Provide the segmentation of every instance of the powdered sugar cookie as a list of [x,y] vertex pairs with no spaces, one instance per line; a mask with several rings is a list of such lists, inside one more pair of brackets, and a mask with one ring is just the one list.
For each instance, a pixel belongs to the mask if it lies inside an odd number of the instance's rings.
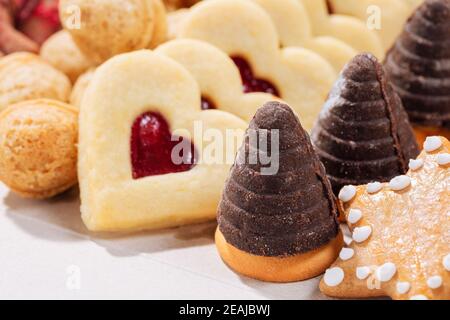
[[[116,56],[97,69],[83,99],[80,114],[79,170],[82,218],[88,228],[97,231],[111,231],[153,229],[181,225],[215,218],[215,213],[226,176],[233,161],[237,147],[241,143],[246,123],[234,115],[221,111],[200,109],[201,97],[198,85],[186,69],[173,60],[163,55],[146,50]],[[232,145],[224,142],[212,151],[211,140],[204,140],[203,135],[225,137],[230,134],[239,143]],[[183,137],[181,146],[179,137]]]
[[[216,46],[233,58],[240,70],[245,92],[264,92],[272,93],[288,103],[300,117],[302,123],[307,130],[311,129],[313,122],[322,106],[328,91],[337,75],[330,64],[318,54],[303,48],[292,48],[280,49],[279,40],[276,29],[269,15],[259,6],[251,1],[231,0],[210,0],[198,4],[192,8],[180,31],[180,37],[202,40],[210,43]],[[210,69],[216,68],[211,64]],[[217,81],[222,80],[218,77]]]
[[79,77],[73,87],[69,100],[71,105],[79,108],[81,106],[81,102],[85,92],[95,72],[95,69],[90,69]]
[[66,102],[69,97],[71,89],[71,84],[69,79],[63,73],[56,69],[36,55],[31,53],[20,52],[8,55],[0,59],[0,110],[11,104],[26,100],[40,98],[48,98]]
[[361,217],[354,223],[349,223],[349,227],[353,234],[353,241],[349,247],[354,250],[354,255],[348,260],[338,259],[331,268],[340,268],[344,274],[340,283],[327,282],[326,277],[321,281],[320,288],[325,294],[336,297],[362,297],[389,296],[395,299],[415,299],[419,296],[424,299],[448,299],[450,295],[450,267],[449,263],[450,245],[450,221],[448,217],[450,210],[450,200],[449,187],[450,181],[448,156],[450,149],[450,143],[444,137],[431,137],[426,143],[425,149],[418,158],[423,164],[412,169],[405,175],[394,178],[388,183],[384,183],[381,190],[376,193],[368,193],[366,186],[357,186],[355,196],[342,203],[348,221],[353,210],[361,211]]
[[93,62],[83,53],[80,50],[73,40],[70,34],[66,30],[62,30],[49,37],[43,44],[40,51],[40,57],[68,76],[73,84],[79,76],[93,66]]
[[40,99],[26,101],[10,106],[0,112],[0,180],[4,183],[13,191],[25,197],[36,198],[48,198],[64,191],[77,183],[77,150],[76,145],[78,138],[78,113],[76,109],[69,105],[54,100]]

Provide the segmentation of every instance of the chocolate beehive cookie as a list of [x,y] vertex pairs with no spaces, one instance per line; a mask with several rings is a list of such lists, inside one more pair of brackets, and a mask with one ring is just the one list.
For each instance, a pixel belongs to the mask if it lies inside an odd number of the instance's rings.
[[[415,12],[406,24],[402,33],[388,54],[385,63],[386,70],[392,81],[394,88],[400,96],[412,122],[418,127],[416,131],[426,131],[430,133],[438,133],[450,137],[450,66],[449,62],[450,58],[450,0],[427,0]],[[436,129],[439,132],[430,132],[429,127]]]
[[312,140],[317,152],[327,171],[328,176],[336,193],[345,185],[357,185],[369,183],[375,181],[383,182],[407,171],[409,159],[415,158],[419,152],[407,115],[402,106],[401,100],[388,82],[382,67],[374,56],[367,54],[359,54],[343,70],[340,77],[333,88],[326,103],[312,132]]
[[[241,274],[264,281],[283,282],[302,280],[318,275],[335,259],[342,245],[342,240],[337,221],[337,211],[332,190],[323,167],[314,151],[309,138],[291,109],[286,105],[276,102],[269,102],[259,109],[249,126],[244,143],[239,152],[222,196],[218,211],[218,221],[219,225],[216,235],[216,242],[220,255],[229,266]],[[255,134],[260,137],[267,132],[267,149],[260,139],[258,145],[253,139]],[[265,166],[261,156],[270,154],[270,165]],[[258,161],[250,161],[257,154]]]

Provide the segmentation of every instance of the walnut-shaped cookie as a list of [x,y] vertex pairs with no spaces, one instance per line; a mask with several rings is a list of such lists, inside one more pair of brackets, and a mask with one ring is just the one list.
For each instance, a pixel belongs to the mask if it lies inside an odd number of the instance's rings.
[[328,0],[330,13],[335,13],[357,17],[377,31],[382,41],[385,50],[389,50],[396,38],[400,33],[404,24],[417,5],[420,0],[336,0]]
[[242,140],[246,124],[243,120],[229,113],[217,110],[200,110],[201,95],[197,84],[188,71],[175,61],[163,55],[146,50],[116,56],[97,69],[81,103],[79,147],[79,176],[82,218],[88,229],[96,231],[140,230],[168,227],[214,219],[223,186],[238,147]]
[[90,68],[94,66],[94,64],[77,46],[71,36],[70,33],[65,30],[61,30],[51,36],[42,44],[40,52],[41,58],[48,62],[57,69],[61,71],[68,76],[72,83],[75,83],[78,77]]
[[356,187],[348,186],[341,194],[347,222],[352,233],[352,241],[348,248],[342,249],[339,259],[326,272],[320,286],[321,291],[330,296],[347,298],[389,296],[394,299],[450,299],[450,221],[449,217],[450,207],[450,143],[445,137],[428,137],[424,144],[424,150],[418,158],[410,161],[410,169],[408,173],[394,178],[388,183],[364,185]]
[[367,24],[359,19],[351,16],[338,14],[332,14],[328,11],[327,0],[296,0],[303,4],[308,14],[311,23],[312,31],[315,36],[322,36],[326,35],[334,37],[348,44],[359,52],[370,52],[380,59],[384,58],[384,51],[381,39],[375,31],[367,28]]
[[12,104],[26,100],[42,98],[52,99],[64,102],[68,101],[71,90],[71,83],[67,76],[52,66],[35,54],[23,52],[19,52],[0,58],[0,110]]
[[[154,47],[165,40],[167,30],[164,6],[160,0],[134,0],[112,1],[90,0],[60,0],[59,5],[60,17],[63,27],[69,32],[80,49],[93,61],[99,64],[118,54],[145,48]],[[77,18],[77,9],[81,15]]]
[[[318,113],[335,78],[336,74],[331,66],[324,58],[310,50],[298,47],[281,49],[277,32],[272,20],[265,10],[252,1],[230,0],[211,0],[201,2],[190,9],[190,13],[182,25],[180,32],[180,37],[200,40],[211,43],[219,48],[232,58],[240,70],[244,85],[242,89],[246,92],[267,92],[275,95],[288,103],[299,116],[306,130],[310,130]],[[222,81],[219,74],[216,81]],[[211,70],[216,67],[211,65]]]
[[385,63],[386,70],[392,81],[394,88],[402,99],[403,104],[414,126],[419,141],[423,141],[427,135],[438,135],[450,138],[450,69],[447,65],[450,58],[450,0],[427,0],[416,11],[408,21],[402,33],[388,54]]
[[343,242],[337,219],[337,208],[331,186],[326,177],[325,170],[314,151],[308,135],[289,106],[278,102],[269,102],[259,109],[246,132],[245,138],[229,176],[218,209],[218,228],[216,232],[216,246],[222,258],[231,268],[244,275],[264,281],[277,282],[289,282],[307,279],[321,274],[336,258],[342,247]]

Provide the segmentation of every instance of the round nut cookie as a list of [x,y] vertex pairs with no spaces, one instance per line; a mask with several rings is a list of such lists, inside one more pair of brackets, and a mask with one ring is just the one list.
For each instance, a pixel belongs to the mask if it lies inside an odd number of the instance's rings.
[[77,183],[77,169],[78,113],[77,109],[64,103],[48,99],[40,99],[26,101],[10,106],[0,112],[0,180],[4,183],[13,191],[25,197],[34,198],[49,198],[68,189]]

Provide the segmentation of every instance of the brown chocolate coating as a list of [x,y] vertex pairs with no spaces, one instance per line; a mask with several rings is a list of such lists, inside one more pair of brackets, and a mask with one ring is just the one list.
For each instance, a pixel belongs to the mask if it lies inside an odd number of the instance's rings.
[[[332,190],[324,169],[313,149],[308,135],[289,106],[276,102],[269,102],[259,109],[251,122],[246,134],[245,141],[238,154],[237,160],[231,170],[230,176],[226,184],[218,210],[218,218],[219,228],[228,243],[243,251],[260,256],[281,257],[304,253],[325,245],[338,234],[337,210]],[[249,138],[249,132],[269,130],[269,142],[274,129],[279,129],[279,153],[274,149],[274,154],[279,156],[279,171],[272,175],[264,175],[261,170],[263,166],[259,160],[254,165],[246,161],[253,150],[261,150],[254,147]]]
[[418,8],[405,25],[404,30],[388,54],[385,63],[385,67],[395,89],[400,96],[412,122],[426,126],[450,128],[450,0],[428,0]]
[[311,137],[317,152],[326,169],[336,195],[344,185],[360,185],[375,181],[384,182],[398,175],[406,173],[409,159],[415,159],[419,152],[415,138],[406,113],[403,108],[401,101],[387,80],[383,69],[375,57],[370,54],[360,54],[355,57],[344,69],[333,88],[314,128]]

